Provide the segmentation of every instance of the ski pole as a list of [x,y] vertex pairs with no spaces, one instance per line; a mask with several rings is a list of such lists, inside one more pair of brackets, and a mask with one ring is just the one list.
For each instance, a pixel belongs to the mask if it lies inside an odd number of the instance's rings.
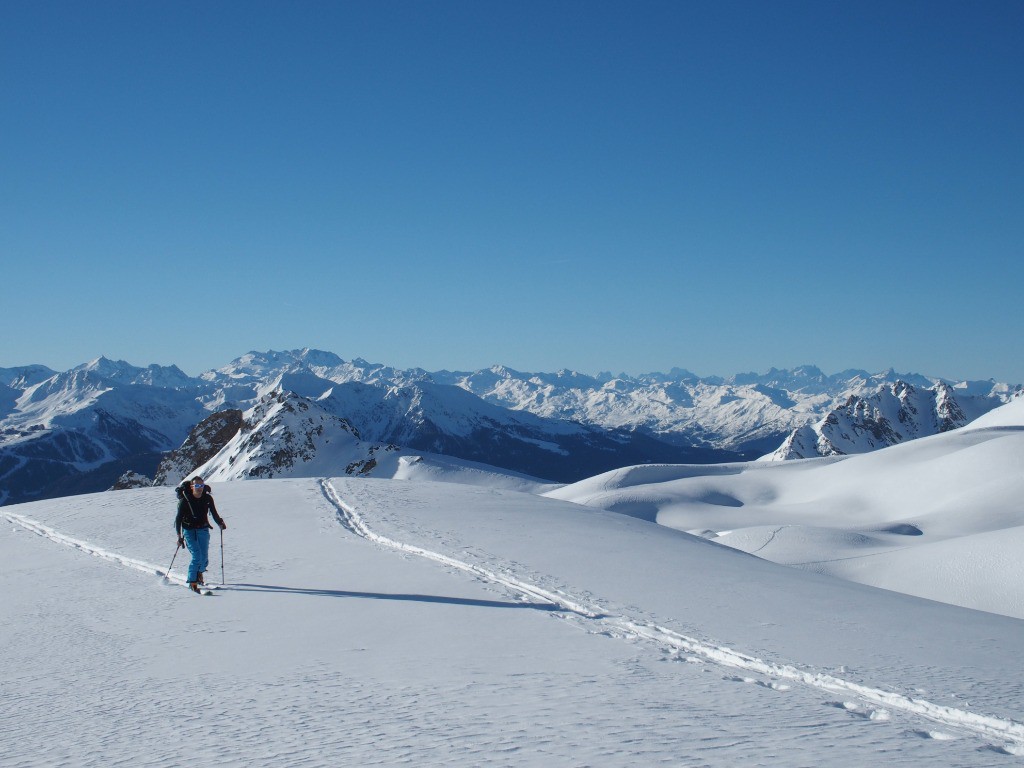
[[224,570],[224,553],[223,532],[224,528],[220,528],[220,539],[221,559],[222,581],[222,585],[226,584],[225,583]]
[[173,563],[176,558],[176,556],[181,547],[181,542],[180,538],[179,538],[174,555],[168,568],[165,574],[165,578],[169,577]]

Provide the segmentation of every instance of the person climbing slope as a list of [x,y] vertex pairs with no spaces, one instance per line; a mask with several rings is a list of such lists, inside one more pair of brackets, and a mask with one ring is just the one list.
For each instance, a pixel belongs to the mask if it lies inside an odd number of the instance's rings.
[[208,514],[212,514],[213,518],[222,531],[227,528],[226,524],[217,511],[210,488],[206,485],[201,477],[197,476],[190,481],[184,482],[175,490],[179,499],[175,524],[179,547],[186,545],[192,556],[188,571],[188,585],[194,592],[199,592],[199,586],[205,583],[204,574],[208,566],[209,541],[210,537],[209,532],[212,527],[209,522]]

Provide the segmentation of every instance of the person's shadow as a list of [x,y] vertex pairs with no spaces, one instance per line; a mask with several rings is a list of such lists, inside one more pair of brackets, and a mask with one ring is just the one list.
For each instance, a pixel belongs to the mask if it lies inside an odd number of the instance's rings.
[[569,612],[565,607],[552,603],[499,601],[431,595],[378,593],[310,588],[288,587],[276,585],[240,583],[219,587],[219,589],[233,591],[262,592],[327,597],[407,601],[491,608],[509,608],[538,610],[550,612]]

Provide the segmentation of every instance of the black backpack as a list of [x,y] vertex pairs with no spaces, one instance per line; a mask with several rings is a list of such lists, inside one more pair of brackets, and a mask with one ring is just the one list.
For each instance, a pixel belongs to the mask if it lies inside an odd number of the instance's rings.
[[[186,508],[182,514],[182,522],[185,527],[195,528],[202,524],[204,515],[196,513],[193,503],[199,500],[193,497],[190,490],[190,481],[185,481],[176,488],[176,496],[179,501],[184,500],[186,503]],[[205,493],[212,493],[208,484],[205,488]]]

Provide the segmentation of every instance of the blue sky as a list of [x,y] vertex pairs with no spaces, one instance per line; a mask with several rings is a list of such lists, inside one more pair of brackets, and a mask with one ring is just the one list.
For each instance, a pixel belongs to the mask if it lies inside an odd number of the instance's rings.
[[194,374],[254,350],[314,347],[401,367],[471,370],[499,363],[526,371],[645,372],[681,366],[707,376],[815,363],[828,372],[858,368],[1023,382],[1024,176],[1024,4],[1017,2],[443,2],[13,2],[0,3],[0,242],[4,331],[0,368],[37,362],[62,370],[103,354],[139,365],[173,363]]

